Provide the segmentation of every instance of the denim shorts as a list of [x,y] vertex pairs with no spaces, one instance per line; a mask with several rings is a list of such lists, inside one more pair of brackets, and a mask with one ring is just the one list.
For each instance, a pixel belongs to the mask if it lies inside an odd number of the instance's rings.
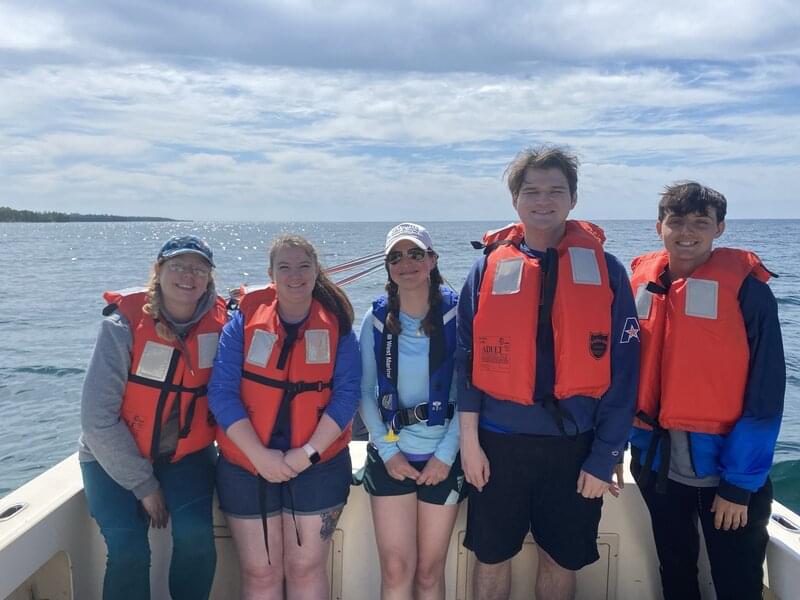
[[[293,512],[298,515],[314,515],[336,510],[344,506],[347,500],[352,476],[351,460],[348,447],[329,460],[313,465],[291,480],[283,483],[274,483],[266,482],[266,494],[267,516],[274,516],[283,512]],[[259,498],[259,478],[248,471],[228,461],[224,456],[220,455],[216,473],[217,489],[221,511],[227,515],[239,518],[261,518]]]

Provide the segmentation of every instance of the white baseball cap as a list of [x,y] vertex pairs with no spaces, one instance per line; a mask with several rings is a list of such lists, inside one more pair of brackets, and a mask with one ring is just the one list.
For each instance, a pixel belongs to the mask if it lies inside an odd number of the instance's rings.
[[395,244],[402,240],[406,240],[410,241],[420,248],[427,251],[433,251],[432,240],[429,234],[425,228],[415,223],[401,223],[394,227],[387,233],[385,247],[385,254],[388,254]]

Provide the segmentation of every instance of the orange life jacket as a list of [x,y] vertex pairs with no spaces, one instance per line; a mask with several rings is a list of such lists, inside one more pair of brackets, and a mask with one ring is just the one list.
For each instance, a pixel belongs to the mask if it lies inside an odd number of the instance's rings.
[[[473,321],[473,341],[472,384],[496,398],[528,405],[533,404],[536,375],[536,345],[542,282],[541,259],[529,256],[518,248],[524,237],[524,228],[520,223],[484,235],[484,245],[498,244],[494,249],[488,248],[485,273],[481,284],[478,308]],[[611,375],[609,350],[613,293],[610,287],[607,266],[602,246],[605,236],[600,228],[588,222],[567,221],[565,234],[557,248],[558,275],[552,309],[555,373],[554,396],[559,399],[580,395],[598,398],[609,388]]]
[[121,408],[121,416],[128,426],[142,455],[152,461],[158,457],[162,426],[167,422],[175,402],[179,403],[179,436],[176,450],[169,458],[173,463],[191,453],[201,450],[213,442],[215,427],[208,408],[207,389],[220,332],[226,321],[227,313],[224,300],[217,298],[214,304],[181,342],[164,340],[156,331],[156,321],[142,310],[148,295],[141,289],[104,293],[104,299],[125,317],[130,325],[133,340],[130,369]]
[[[308,317],[301,325],[296,340],[289,351],[285,366],[279,369],[278,364],[286,336],[277,311],[277,296],[273,285],[247,292],[240,300],[239,307],[244,319],[244,357],[240,395],[256,434],[264,445],[268,446],[282,404],[288,404],[292,448],[300,447],[309,441],[330,399],[339,333],[338,319],[317,301],[312,301]],[[257,474],[256,468],[239,447],[218,427],[217,439],[220,450],[227,460]],[[349,424],[339,437],[321,455],[321,462],[333,457],[350,442],[351,428]]]
[[633,259],[631,283],[636,299],[641,339],[640,380],[636,413],[644,413],[636,421],[635,426],[651,429],[650,424],[657,422],[662,428],[714,434],[728,433],[741,415],[749,362],[749,347],[738,298],[740,288],[745,278],[751,274],[765,283],[771,275],[753,252],[719,247],[713,251],[710,258],[695,270],[690,277],[673,281],[666,287],[660,278],[670,262],[665,249]]

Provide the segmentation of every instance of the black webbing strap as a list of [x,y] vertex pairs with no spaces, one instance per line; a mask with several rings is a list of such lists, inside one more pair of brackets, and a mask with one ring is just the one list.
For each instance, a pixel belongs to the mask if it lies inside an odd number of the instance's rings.
[[250,380],[263,385],[282,389],[287,392],[292,394],[292,396],[305,392],[314,391],[320,392],[331,387],[332,381],[321,381],[307,382],[303,381],[295,382],[274,379],[243,370],[242,374],[242,378]]
[[269,552],[268,529],[267,504],[267,482],[259,473],[258,478],[258,490],[260,514],[262,523],[262,529],[268,564],[271,566],[270,554]]
[[179,429],[179,438],[184,438],[188,437],[191,431],[191,427],[198,399],[207,395],[207,385],[203,385],[196,387],[190,387],[179,384],[171,383],[167,381],[161,382],[134,374],[129,373],[127,381],[142,385],[162,390],[162,395],[170,393],[177,393],[176,401],[180,404],[182,393],[191,393],[192,396],[187,407],[186,415],[183,426]]
[[[398,410],[395,414],[392,420],[392,426],[394,431],[398,431],[403,427],[409,426],[418,423],[428,421],[429,408],[427,403],[422,403],[411,408]],[[445,419],[452,419],[455,413],[455,407],[454,403],[448,403]]]
[[295,506],[294,494],[293,487],[294,481],[293,479],[286,482],[288,491],[290,503],[291,503],[291,510],[292,518],[296,536],[298,547],[302,546],[299,530],[296,519]]
[[[558,251],[554,248],[547,248],[540,265],[541,273],[541,280],[536,344],[538,349],[545,348],[554,348],[554,338],[552,322],[552,315],[557,286],[559,261]],[[579,433],[578,425],[572,414],[561,405],[554,392],[554,382],[551,382],[550,390],[545,390],[534,400],[541,403],[543,407],[553,419],[561,435],[576,440]],[[565,420],[573,424],[575,432],[572,436],[566,432]]]
[[662,494],[666,493],[669,469],[671,457],[671,438],[668,430],[660,426],[658,422],[643,411],[639,411],[636,416],[639,420],[652,427],[653,431],[651,439],[640,474],[640,483],[643,487],[647,485],[653,470],[653,465],[656,454],[660,445],[661,451],[661,461],[656,476],[656,491]]

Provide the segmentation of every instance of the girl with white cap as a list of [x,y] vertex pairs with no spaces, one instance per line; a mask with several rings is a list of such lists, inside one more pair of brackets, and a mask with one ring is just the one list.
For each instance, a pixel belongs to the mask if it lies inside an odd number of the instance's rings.
[[457,294],[444,284],[430,236],[423,226],[412,223],[401,223],[388,232],[385,247],[385,261],[388,277],[385,294],[376,299],[363,321],[360,336],[363,369],[361,415],[370,433],[367,461],[362,473],[363,484],[370,497],[381,568],[381,598],[445,598],[444,568],[449,540],[460,502],[467,493],[458,455],[459,437],[458,420],[455,415],[453,369],[456,342],[455,321]]

